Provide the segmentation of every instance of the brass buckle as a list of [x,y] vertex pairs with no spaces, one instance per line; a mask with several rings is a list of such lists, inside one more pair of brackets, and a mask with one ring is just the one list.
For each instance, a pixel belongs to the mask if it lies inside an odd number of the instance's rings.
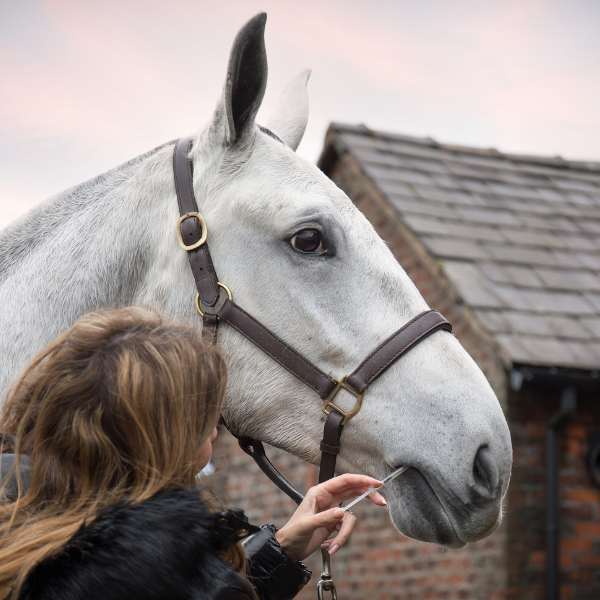
[[[344,383],[348,376],[344,376],[341,380],[334,379],[337,384],[335,388],[325,400],[322,410],[326,415],[330,414],[332,408],[344,416],[342,423],[343,426],[352,417],[358,413],[361,407],[363,397],[365,392],[359,393]],[[346,412],[332,402],[337,394],[342,388],[354,395],[356,397],[357,401],[354,407],[350,412]],[[330,406],[329,410],[326,409]]]
[[[198,293],[195,300],[195,306],[197,310],[201,317],[203,317],[205,313],[201,310],[200,305],[200,298],[199,293]],[[230,290],[226,285],[219,282],[218,281],[217,285],[225,290],[230,301],[232,301],[232,294]]]
[[[199,247],[203,245],[207,238],[207,227],[205,221],[200,213],[196,212],[189,212],[179,218],[176,226],[176,230],[180,246],[186,251],[190,251]],[[201,226],[201,230],[202,234],[200,239],[195,243],[191,245],[185,245],[185,244],[182,238],[181,230],[180,226],[183,221],[191,217],[196,217],[199,221]]]

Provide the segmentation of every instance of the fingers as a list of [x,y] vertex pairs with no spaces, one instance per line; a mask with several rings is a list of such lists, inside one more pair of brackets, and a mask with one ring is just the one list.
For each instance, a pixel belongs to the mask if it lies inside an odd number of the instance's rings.
[[[364,475],[346,474],[332,479],[311,488],[308,491],[305,499],[307,504],[311,505],[318,511],[337,505],[341,502],[355,497],[367,491],[371,485],[376,489],[382,486],[381,482],[376,479]],[[378,494],[372,494],[372,500],[376,505],[385,506],[385,500]]]
[[376,492],[369,497],[372,502],[379,506],[387,506],[387,501],[380,493]]
[[329,554],[332,555],[343,546],[350,536],[357,523],[357,519],[353,514],[346,512],[341,522],[341,526],[336,537],[330,540],[326,540],[329,542],[328,547]]
[[[351,500],[369,490],[369,488],[351,488],[344,492],[325,498],[319,497],[317,504],[323,510],[340,504],[342,501]],[[387,503],[384,497],[378,492],[374,492],[367,497],[374,503],[379,506],[386,506]]]
[[326,492],[332,495],[345,493],[352,489],[363,488],[365,492],[371,485],[376,488],[383,486],[380,481],[374,478],[365,475],[351,474],[345,474],[331,479],[314,487],[313,489]]
[[312,527],[316,528],[323,527],[334,526],[343,519],[345,515],[344,511],[341,508],[337,507],[335,508],[318,513],[309,518]]

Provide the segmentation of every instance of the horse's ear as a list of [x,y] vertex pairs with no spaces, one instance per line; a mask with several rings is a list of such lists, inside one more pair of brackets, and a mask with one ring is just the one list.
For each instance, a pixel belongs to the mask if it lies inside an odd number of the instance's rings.
[[272,114],[267,124],[267,128],[277,135],[290,148],[295,151],[299,145],[305,132],[308,120],[309,109],[307,89],[307,83],[312,70],[305,70],[288,84],[282,93]]
[[239,32],[234,42],[230,55],[223,97],[223,107],[227,120],[229,135],[229,143],[233,143],[241,139],[246,132],[253,129],[255,118],[263,99],[266,87],[268,70],[265,44],[264,39],[264,32],[267,16],[264,12],[253,17]]

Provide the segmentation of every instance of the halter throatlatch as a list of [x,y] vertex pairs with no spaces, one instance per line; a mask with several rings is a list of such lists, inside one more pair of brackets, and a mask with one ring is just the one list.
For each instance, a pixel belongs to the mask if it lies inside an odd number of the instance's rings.
[[[192,164],[188,156],[192,145],[192,138],[182,138],[175,145],[173,163],[180,218],[177,223],[177,234],[181,247],[187,251],[197,290],[196,307],[203,320],[203,337],[215,344],[219,321],[224,321],[252,342],[283,367],[316,392],[324,401],[322,409],[327,416],[320,448],[321,452],[319,483],[334,477],[336,460],[341,448],[340,440],[344,424],[359,412],[367,387],[388,368],[413,347],[438,330],[452,331],[450,323],[439,313],[433,310],[425,311],[407,323],[376,348],[351,374],[339,380],[332,378],[295,350],[234,302],[228,288],[218,280],[208,247],[206,224],[199,212],[193,190]],[[299,504],[304,497],[275,468],[267,458],[261,442],[248,438],[239,439],[240,447],[252,457],[261,469],[282,491]],[[329,554],[324,550],[322,576],[318,589],[320,599],[324,590],[330,591],[333,599],[337,598],[329,568]],[[354,395],[356,399],[355,407],[347,412],[335,404],[336,395],[343,389]],[[220,309],[213,313],[201,310],[200,304],[214,308],[219,299],[219,286],[227,292],[227,297]]]

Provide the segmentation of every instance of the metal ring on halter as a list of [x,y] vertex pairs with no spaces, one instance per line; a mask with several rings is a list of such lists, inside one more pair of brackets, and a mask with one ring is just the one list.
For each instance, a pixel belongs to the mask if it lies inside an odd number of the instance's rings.
[[[340,380],[333,378],[337,385],[325,400],[322,410],[328,416],[332,408],[344,417],[341,424],[345,425],[348,420],[359,412],[366,389],[361,393],[356,392],[355,390],[345,383],[347,376],[345,376]],[[356,397],[356,403],[354,407],[350,412],[346,412],[333,403],[334,398],[341,389],[343,389],[349,392]]]
[[[200,305],[200,297],[199,293],[198,293],[195,300],[195,306],[197,310],[201,317],[204,317],[204,312],[201,310]],[[218,281],[217,285],[222,288],[224,289],[227,294],[229,300],[232,301],[232,294],[229,288],[225,285],[219,282]]]

